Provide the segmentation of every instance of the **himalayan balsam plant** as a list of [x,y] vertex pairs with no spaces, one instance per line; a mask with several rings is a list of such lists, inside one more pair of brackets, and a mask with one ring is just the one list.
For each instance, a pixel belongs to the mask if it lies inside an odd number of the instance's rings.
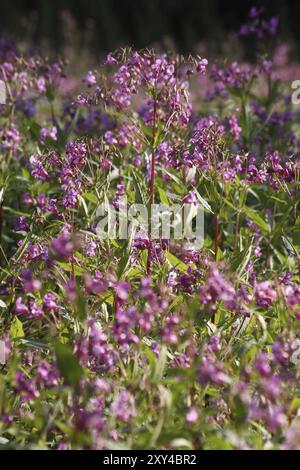
[[[66,64],[23,53],[8,40],[0,40],[0,78],[6,87],[6,103],[0,106],[0,448],[11,449],[300,449],[299,327],[300,317],[300,195],[299,136],[297,132],[299,112],[291,103],[290,74],[286,46],[276,44],[278,20],[265,18],[255,7],[238,34],[241,41],[249,36],[257,51],[256,63],[242,63],[176,55],[124,49],[108,54],[106,60],[78,80],[65,74]],[[203,248],[195,248],[185,240],[154,238],[149,232],[124,239],[98,237],[99,205],[109,202],[119,212],[125,195],[129,204],[143,203],[151,212],[155,203],[203,205],[205,213],[205,234]]]

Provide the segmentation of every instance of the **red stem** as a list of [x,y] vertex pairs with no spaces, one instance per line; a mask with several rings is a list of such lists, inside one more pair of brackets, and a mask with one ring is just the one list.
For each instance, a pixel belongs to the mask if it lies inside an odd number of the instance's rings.
[[[151,207],[154,203],[154,191],[155,169],[155,144],[156,122],[156,98],[154,101],[153,128],[152,131],[152,153],[151,164],[150,187],[150,222],[151,220],[152,213],[152,209]],[[151,263],[151,250],[152,246],[151,237],[151,226],[148,232],[149,240],[148,256],[147,261],[147,271],[148,275],[150,273]]]
[[237,248],[238,242],[238,238],[239,222],[240,214],[238,211],[237,216],[235,227],[234,245],[234,252]]
[[3,210],[1,206],[0,207],[0,243],[1,241],[2,233],[3,217]]

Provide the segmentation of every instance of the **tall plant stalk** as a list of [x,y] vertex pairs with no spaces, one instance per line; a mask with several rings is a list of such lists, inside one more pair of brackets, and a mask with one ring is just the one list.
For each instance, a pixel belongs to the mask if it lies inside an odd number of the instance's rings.
[[[152,207],[154,203],[155,178],[155,158],[156,148],[155,143],[157,120],[157,103],[155,97],[154,102],[153,116],[152,139],[152,150],[151,163],[150,186],[150,223],[151,221],[152,213]],[[148,252],[147,265],[147,272],[149,275],[151,268],[151,254],[152,248],[151,231],[151,222],[150,224],[148,232],[149,242]]]
[[234,241],[234,251],[238,250],[237,249],[238,243],[239,227],[240,216],[240,212],[238,210],[237,214],[235,226]]

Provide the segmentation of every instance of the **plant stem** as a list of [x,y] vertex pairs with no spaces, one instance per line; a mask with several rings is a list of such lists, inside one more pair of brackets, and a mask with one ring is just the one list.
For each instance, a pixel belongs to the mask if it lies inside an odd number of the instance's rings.
[[240,213],[238,210],[237,215],[235,227],[234,244],[234,251],[236,251],[238,243],[238,239],[239,223],[240,217]]
[[[215,221],[215,240],[214,244],[215,256],[215,261],[217,261],[218,251],[219,233],[219,214],[216,214]],[[215,324],[215,313],[213,313],[211,320],[212,323]]]
[[2,233],[3,217],[3,212],[2,205],[0,205],[0,242],[1,244]]
[[151,265],[151,250],[152,246],[151,235],[151,224],[152,210],[152,206],[154,203],[154,197],[155,163],[155,143],[156,127],[157,111],[156,98],[154,101],[153,119],[152,138],[152,151],[151,164],[150,187],[150,228],[148,231],[149,243],[147,263],[147,273],[149,274],[150,273]]
[[215,240],[214,245],[215,257],[215,261],[217,260],[218,252],[218,248],[219,230],[219,215],[217,214],[215,218]]
[[154,120],[153,124],[152,141],[153,142],[152,147],[151,172],[150,183],[150,205],[153,205],[154,201],[154,189],[155,169],[155,143],[156,123],[156,99],[154,102],[154,115],[153,120]]

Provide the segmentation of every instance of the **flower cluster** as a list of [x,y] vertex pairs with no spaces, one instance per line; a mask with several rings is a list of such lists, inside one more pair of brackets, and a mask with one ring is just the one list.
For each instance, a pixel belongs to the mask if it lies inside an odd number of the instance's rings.
[[[6,83],[8,99],[0,108],[0,350],[1,376],[0,437],[10,448],[89,449],[133,448],[188,449],[234,449],[299,449],[300,277],[299,159],[298,112],[291,106],[285,82],[280,80],[279,69],[286,66],[271,49],[255,63],[238,62],[233,55],[223,60],[161,53],[124,49],[110,53],[98,68],[92,65],[83,77],[65,77],[62,62],[51,64],[48,60],[22,52],[8,41],[0,41],[0,79]],[[205,222],[203,246],[195,245],[192,240],[143,229],[124,237],[100,237],[99,224],[109,226],[111,213],[103,215],[102,207],[110,207],[114,214],[121,215],[129,204],[128,222],[141,205],[151,216],[154,204],[163,204],[166,212],[175,204],[182,213],[187,203],[195,211],[202,204]],[[254,36],[258,46],[277,33],[277,18],[265,19],[259,9],[253,8],[248,23],[240,29],[240,36]]]

